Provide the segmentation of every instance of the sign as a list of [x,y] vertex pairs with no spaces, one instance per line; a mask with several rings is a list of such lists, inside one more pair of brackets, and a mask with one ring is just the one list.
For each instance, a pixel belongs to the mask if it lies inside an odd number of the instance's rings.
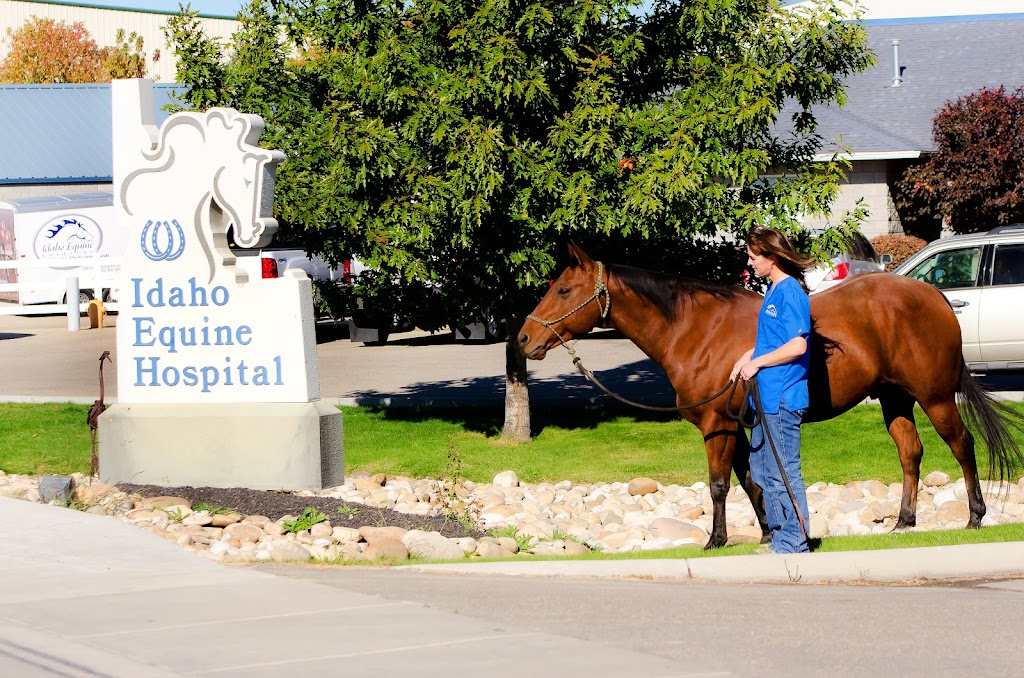
[[[139,146],[115,149],[115,204],[120,224],[127,230],[127,244],[120,282],[120,312],[117,322],[118,398],[121,403],[218,403],[309,402],[319,398],[311,282],[300,270],[287,278],[251,280],[236,266],[228,238],[243,248],[267,245],[278,225],[272,215],[274,171],[284,154],[257,146],[263,123],[259,116],[240,113],[232,109],[214,108],[202,113],[184,112],[170,116],[158,131],[144,124]],[[144,104],[134,112],[136,121],[147,118]],[[67,224],[56,233],[87,227]]]

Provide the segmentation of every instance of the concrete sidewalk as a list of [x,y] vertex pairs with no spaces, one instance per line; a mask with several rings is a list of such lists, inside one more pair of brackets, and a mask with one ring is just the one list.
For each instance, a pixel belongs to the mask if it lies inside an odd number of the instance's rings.
[[215,563],[117,519],[0,497],[0,675],[24,678],[39,676],[161,676],[222,674],[236,676],[324,675],[447,676],[456,674],[521,677],[523,665],[509,657],[511,649],[551,675],[611,675],[680,676],[680,665],[662,658],[493,623],[483,625],[467,617],[232,566]]

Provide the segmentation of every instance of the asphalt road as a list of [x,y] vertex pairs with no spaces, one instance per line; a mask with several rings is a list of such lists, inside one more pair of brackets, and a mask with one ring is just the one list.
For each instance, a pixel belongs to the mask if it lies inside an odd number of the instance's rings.
[[[1024,603],[1024,582],[976,582],[942,586],[738,585],[581,578],[432,574],[374,569],[260,566],[260,570],[396,601],[406,601],[488,623],[500,624],[527,631],[549,633],[678,661],[681,676],[976,676],[1020,676],[1024,653],[1014,612]],[[544,667],[532,667],[510,647],[508,660],[542,672]]]

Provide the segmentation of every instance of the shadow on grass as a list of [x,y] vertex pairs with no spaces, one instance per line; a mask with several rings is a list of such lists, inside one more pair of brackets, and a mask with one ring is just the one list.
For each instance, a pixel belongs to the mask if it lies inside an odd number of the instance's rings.
[[[363,390],[353,394],[357,404],[383,414],[387,419],[413,422],[432,419],[464,424],[467,429],[493,435],[500,431],[504,415],[505,382],[503,377],[475,377],[463,379],[414,383],[396,394],[373,390]],[[570,428],[592,428],[602,421],[619,416],[629,416],[639,420],[666,421],[680,418],[678,413],[654,413],[624,405],[604,393],[580,375],[531,380],[529,385],[532,427],[534,436],[547,426],[560,426]],[[607,387],[625,398],[648,405],[674,406],[675,394],[663,371],[650,360],[640,360],[611,369],[601,371],[599,377]]]

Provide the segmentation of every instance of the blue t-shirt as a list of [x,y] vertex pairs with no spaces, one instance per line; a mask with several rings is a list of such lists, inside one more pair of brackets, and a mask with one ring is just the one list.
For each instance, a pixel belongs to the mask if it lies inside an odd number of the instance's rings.
[[[788,277],[775,285],[769,285],[759,313],[754,358],[767,354],[799,336],[809,340],[811,322],[809,298],[796,279]],[[757,375],[763,410],[768,413],[778,413],[781,402],[785,403],[786,409],[792,411],[808,407],[809,403],[807,383],[809,356],[809,349],[797,360],[786,364],[762,368]]]

